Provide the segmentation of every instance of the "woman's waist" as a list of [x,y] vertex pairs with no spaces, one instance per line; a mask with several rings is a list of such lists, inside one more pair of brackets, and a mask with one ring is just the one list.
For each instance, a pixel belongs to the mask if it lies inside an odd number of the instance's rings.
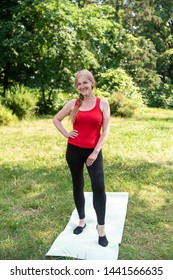
[[73,138],[69,138],[68,141],[70,143],[79,147],[88,148],[95,148],[96,145],[99,139],[100,135],[100,133],[94,134],[95,135],[91,134],[85,134],[79,133],[77,137]]

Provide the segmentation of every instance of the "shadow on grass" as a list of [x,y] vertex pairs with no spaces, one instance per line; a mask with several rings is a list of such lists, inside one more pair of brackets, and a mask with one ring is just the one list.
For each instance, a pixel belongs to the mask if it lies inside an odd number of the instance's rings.
[[151,185],[156,186],[160,188],[166,192],[168,191],[172,192],[173,172],[173,162],[168,161],[164,163],[151,163],[145,160],[141,161],[137,160],[123,159],[117,156],[115,160],[108,161],[110,160],[105,160],[105,176],[108,180],[110,185],[109,188],[124,188],[123,185],[128,188],[128,184],[133,186],[133,188],[136,192],[140,190],[144,185]]
[[159,116],[155,117],[150,116],[146,116],[143,118],[137,118],[138,121],[138,119],[141,120],[153,121],[157,123],[160,121],[168,122],[173,123],[173,116],[171,117],[166,117],[162,116],[158,117]]
[[[0,188],[1,202],[0,208],[1,216],[1,238],[0,259],[43,259],[48,250],[57,236],[63,229],[68,221],[74,206],[72,197],[71,182],[71,177],[68,169],[66,165],[61,165],[50,168],[43,166],[36,168],[31,168],[26,165],[18,165],[14,166],[5,164],[0,166],[0,170],[1,190]],[[107,191],[125,191],[129,192],[129,200],[127,216],[122,244],[120,248],[120,259],[173,259],[173,254],[171,249],[172,237],[171,233],[172,227],[172,186],[173,176],[172,167],[170,163],[164,165],[157,163],[150,163],[143,161],[133,161],[117,158],[114,162],[105,161],[105,175],[107,187]],[[88,184],[88,177],[85,182]]]

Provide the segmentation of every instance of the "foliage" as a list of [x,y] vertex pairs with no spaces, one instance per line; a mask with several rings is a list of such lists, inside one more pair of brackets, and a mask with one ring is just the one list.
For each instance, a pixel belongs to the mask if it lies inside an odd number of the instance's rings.
[[156,69],[156,64],[157,58],[156,51],[153,44],[150,40],[146,40],[145,38],[140,36],[136,38],[130,34],[131,35],[127,35],[127,41],[124,45],[124,51],[123,49],[124,56],[121,61],[120,66],[121,64],[121,67],[125,68],[127,73],[132,77],[134,81],[142,90],[144,87],[147,92],[158,89],[161,81],[160,77],[157,72]]
[[56,113],[66,104],[64,103],[67,103],[70,99],[75,98],[78,96],[75,94],[67,93],[60,89],[59,90],[55,92],[55,96],[53,104],[53,108],[55,114]]
[[36,105],[37,99],[35,94],[27,89],[26,87],[17,85],[15,86],[13,86],[9,91],[7,95],[5,103],[7,107],[9,107],[13,112],[19,119],[31,117],[35,114],[36,110]]
[[109,99],[109,98],[111,94],[111,93],[105,90],[101,89],[97,87],[94,89],[94,94],[99,97],[102,98],[104,98]]
[[173,86],[167,78],[167,83],[162,83],[157,91],[152,91],[148,93],[148,96],[146,95],[147,98],[146,103],[148,106],[153,107],[158,107],[162,108],[173,109]]
[[[173,36],[172,31],[173,23],[172,19],[173,11],[173,0],[145,0],[147,1],[139,0],[131,0],[126,2],[124,5],[124,12],[123,16],[122,23],[133,35],[138,38],[140,36],[145,37],[148,41],[148,39],[152,42],[155,47],[156,52],[155,59],[161,56],[166,52],[170,52],[173,47]],[[158,74],[159,74],[164,78],[169,78],[173,83],[173,63],[172,59],[164,65],[164,70],[163,70],[160,58],[157,62],[157,66],[156,70]]]
[[138,104],[133,100],[129,99],[124,93],[120,92],[117,92],[112,94],[109,100],[110,104],[111,115],[114,116],[126,117],[130,117],[134,116],[138,108]]
[[[39,96],[37,104],[38,109],[37,112],[42,115],[43,114],[45,114],[49,112],[49,114],[54,114],[58,112],[65,104],[70,99],[75,98],[75,94],[71,93],[67,93],[60,89],[56,90],[54,88],[51,92],[45,91],[44,94],[44,99],[40,94]],[[45,99],[45,103],[44,101]]]
[[172,48],[161,53],[158,57],[157,61],[157,65],[158,73],[160,74],[161,78],[164,83],[167,83],[167,80],[171,81],[169,83],[172,81],[173,81],[173,68],[172,64],[173,58],[173,45]]
[[[6,97],[7,90],[16,83],[23,84],[30,87],[39,89],[39,98],[45,113],[50,112],[50,106],[49,101],[54,99],[54,91],[62,89],[66,92],[72,92],[72,80],[75,72],[83,68],[89,68],[97,77],[97,73],[106,73],[110,70],[120,68],[124,70],[132,79],[136,86],[139,88],[148,104],[154,104],[150,98],[156,91],[158,95],[161,93],[160,88],[167,87],[167,79],[173,84],[173,63],[172,52],[173,46],[172,28],[173,24],[172,19],[172,14],[173,0],[131,0],[127,1],[119,0],[84,0],[86,1],[68,0],[45,0],[41,1],[37,0],[32,1],[10,0],[8,1],[2,0],[0,14],[0,84],[3,88],[2,95]],[[160,106],[160,102],[158,97],[158,103],[155,102],[156,106]]]
[[142,105],[143,102],[142,101],[141,95],[139,87],[137,87],[130,76],[126,74],[125,70],[122,69],[122,68],[119,68],[115,69],[110,69],[106,72],[104,73],[100,73],[99,76],[98,87],[103,91],[107,91],[111,93],[116,92],[118,91],[123,93],[129,98],[135,100],[135,101],[138,105]]
[[1,104],[0,105],[0,125],[8,125],[13,122],[16,122],[17,121],[17,117],[13,114],[12,115],[12,111],[5,106]]

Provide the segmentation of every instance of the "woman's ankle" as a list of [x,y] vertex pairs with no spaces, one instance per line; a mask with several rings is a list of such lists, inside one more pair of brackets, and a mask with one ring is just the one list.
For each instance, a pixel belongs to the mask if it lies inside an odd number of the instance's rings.
[[99,225],[98,223],[97,228],[98,234],[101,238],[102,237],[106,235],[105,229],[105,225]]
[[84,227],[86,223],[85,221],[85,217],[84,219],[80,219],[79,221],[79,225],[80,227]]

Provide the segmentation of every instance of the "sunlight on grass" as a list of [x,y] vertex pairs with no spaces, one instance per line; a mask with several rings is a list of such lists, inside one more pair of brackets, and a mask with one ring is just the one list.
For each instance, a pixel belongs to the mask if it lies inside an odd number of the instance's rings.
[[39,230],[33,231],[33,235],[36,236],[37,236],[37,238],[42,240],[46,242],[52,242],[52,241],[54,237],[51,230],[49,229],[47,230],[41,230],[43,231]]
[[8,250],[6,251],[13,249],[11,248],[15,247],[15,240],[13,240],[13,239],[8,237],[7,239],[3,240],[3,244],[2,242],[1,247],[3,250]]
[[151,211],[155,211],[160,208],[164,206],[166,202],[166,200],[169,194],[165,193],[163,190],[151,185],[146,185],[148,186],[143,186],[143,188],[142,190],[138,192],[138,195],[139,199],[145,201],[146,206],[150,208]]

